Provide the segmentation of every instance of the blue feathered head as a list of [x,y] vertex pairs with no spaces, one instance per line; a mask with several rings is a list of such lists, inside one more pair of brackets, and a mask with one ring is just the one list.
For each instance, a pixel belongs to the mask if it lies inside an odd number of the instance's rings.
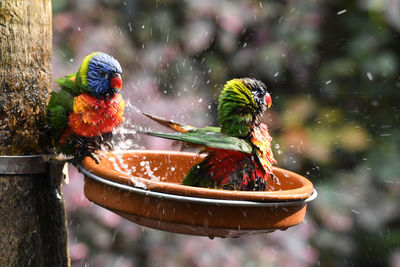
[[101,52],[94,52],[86,57],[83,61],[78,72],[80,84],[85,91],[90,94],[97,97],[101,98],[113,95],[121,90],[122,86],[122,82],[121,75],[122,71],[121,67],[119,63],[116,59],[109,55]]

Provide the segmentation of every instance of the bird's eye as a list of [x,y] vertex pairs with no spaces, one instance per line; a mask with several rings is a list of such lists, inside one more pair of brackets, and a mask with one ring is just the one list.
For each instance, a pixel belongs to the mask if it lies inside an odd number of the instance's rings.
[[103,77],[107,74],[103,71],[100,71],[98,72],[101,77]]

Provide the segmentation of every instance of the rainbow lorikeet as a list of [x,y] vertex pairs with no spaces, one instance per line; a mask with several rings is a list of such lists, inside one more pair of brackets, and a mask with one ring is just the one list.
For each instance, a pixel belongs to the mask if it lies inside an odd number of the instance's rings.
[[272,164],[276,163],[271,148],[272,139],[265,124],[261,122],[261,116],[264,111],[271,106],[272,100],[263,83],[258,80],[247,78],[228,80],[220,94],[218,107],[220,127],[212,127],[198,128],[169,121],[144,113],[148,117],[178,132],[176,133],[165,133],[146,131],[145,133],[149,135],[181,141],[204,146],[203,151],[208,154],[203,161],[193,166],[182,182],[185,185],[233,190],[250,191],[266,191],[268,178],[273,177]]
[[74,156],[76,160],[81,160],[86,156],[90,156],[98,163],[97,157],[93,154],[95,150],[100,149],[103,144],[110,146],[110,142],[112,135],[112,131],[115,127],[123,122],[123,112],[125,104],[124,100],[119,92],[122,87],[122,81],[121,76],[122,70],[118,61],[109,55],[101,52],[94,52],[84,58],[77,72],[55,80],[62,88],[57,92],[52,92],[47,111],[52,139],[53,144],[57,152],[70,156]]

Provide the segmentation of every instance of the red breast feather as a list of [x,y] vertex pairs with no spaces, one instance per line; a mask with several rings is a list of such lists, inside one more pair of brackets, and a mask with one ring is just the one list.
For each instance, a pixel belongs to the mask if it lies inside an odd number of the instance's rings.
[[206,165],[208,176],[214,180],[215,185],[219,188],[234,190],[253,191],[265,191],[267,188],[267,181],[271,175],[265,172],[255,161],[252,155],[237,151],[218,149],[208,149],[209,154],[209,158]]
[[124,121],[123,114],[123,110],[125,106],[125,102],[120,94],[115,94],[111,100],[105,99],[100,99],[86,94],[82,94],[74,98],[73,113],[70,114],[69,119],[69,126],[74,134],[86,137],[93,137],[110,132],[118,125]]

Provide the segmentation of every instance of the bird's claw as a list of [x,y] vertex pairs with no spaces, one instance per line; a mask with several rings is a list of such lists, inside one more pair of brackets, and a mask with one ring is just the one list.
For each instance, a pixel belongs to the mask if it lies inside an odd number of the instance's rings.
[[108,150],[112,150],[113,148],[113,143],[112,145],[111,141],[106,141],[105,140],[104,145]]
[[277,176],[273,173],[270,173],[270,176],[272,180],[274,183],[278,180],[279,181]]
[[88,156],[94,160],[96,164],[99,164],[100,163],[100,159],[94,154],[95,153],[89,152],[87,156]]
[[77,156],[72,160],[72,162],[75,166],[78,163],[82,162],[82,161],[85,157],[89,157],[94,160],[97,165],[98,163],[99,165],[100,161],[99,157],[92,152],[92,151],[86,149],[82,151],[79,151]]

